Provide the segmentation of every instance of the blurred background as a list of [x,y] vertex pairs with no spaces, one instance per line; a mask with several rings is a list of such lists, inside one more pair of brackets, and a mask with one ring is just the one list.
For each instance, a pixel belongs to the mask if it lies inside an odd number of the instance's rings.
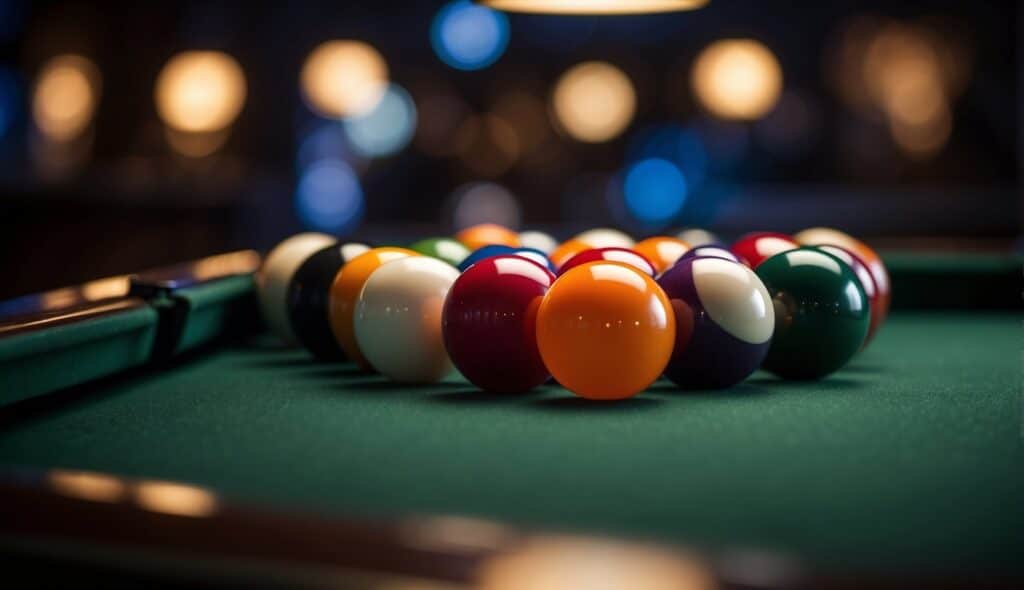
[[700,226],[728,236],[759,229],[791,231],[814,225],[837,226],[886,248],[1013,249],[1019,233],[1024,64],[1018,35],[1023,16],[1017,2],[836,0],[820,3],[713,0],[699,11],[637,16],[548,16],[499,13],[469,2],[198,2],[136,3],[0,0],[0,261],[2,298],[238,248],[266,248],[288,234],[308,229],[384,242],[404,242],[486,221],[550,231],[560,238],[592,226],[614,226],[641,236]]

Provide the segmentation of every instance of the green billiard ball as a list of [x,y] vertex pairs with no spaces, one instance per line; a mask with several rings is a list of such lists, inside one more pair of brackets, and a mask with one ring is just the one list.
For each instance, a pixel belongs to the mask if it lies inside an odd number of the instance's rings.
[[451,238],[443,237],[435,237],[421,240],[409,246],[410,249],[426,256],[436,258],[446,262],[457,268],[462,261],[470,254],[470,250],[460,242]]
[[772,342],[762,368],[788,379],[816,379],[832,373],[846,364],[861,347],[866,337],[870,321],[869,301],[855,273],[837,257],[812,247],[801,247],[772,256],[760,264],[755,271],[765,285],[774,303],[776,324]]

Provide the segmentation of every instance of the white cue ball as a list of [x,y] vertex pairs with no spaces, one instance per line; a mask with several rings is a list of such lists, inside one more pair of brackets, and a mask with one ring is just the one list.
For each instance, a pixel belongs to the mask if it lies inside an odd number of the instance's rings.
[[256,275],[258,297],[263,317],[271,331],[286,343],[294,344],[297,339],[291,327],[287,305],[287,290],[292,277],[304,261],[313,253],[336,242],[336,238],[325,234],[311,232],[294,235],[281,242],[268,253]]
[[458,270],[443,261],[428,257],[408,257],[385,263],[369,276],[357,300],[354,317],[354,331],[359,348],[371,366],[386,377],[394,381],[408,383],[430,383],[438,381],[453,371],[454,367],[446,351],[442,331],[442,311],[447,293],[459,275]]
[[[539,231],[525,231],[518,234],[522,247],[531,248],[541,251],[546,255],[550,255],[555,250],[560,243],[550,235]],[[543,263],[546,267],[547,262]]]
[[635,240],[625,233],[616,229],[606,228],[595,228],[576,235],[574,239],[579,240],[587,244],[592,248],[604,248],[609,247],[632,248],[635,244]]

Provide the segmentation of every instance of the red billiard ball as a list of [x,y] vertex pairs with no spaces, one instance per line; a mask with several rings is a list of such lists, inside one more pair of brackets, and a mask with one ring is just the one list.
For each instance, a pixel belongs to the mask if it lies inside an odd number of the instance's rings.
[[445,346],[452,361],[465,378],[482,390],[500,393],[524,392],[544,383],[550,376],[541,359],[536,336],[536,315],[543,297],[555,280],[555,276],[547,269],[534,261],[517,255],[500,255],[480,260],[464,271],[454,283],[445,300],[442,321]]
[[767,259],[777,254],[794,249],[800,246],[791,236],[785,234],[773,232],[753,232],[743,236],[732,245],[731,251],[743,263],[752,269],[757,267]]
[[657,272],[652,262],[645,256],[631,249],[619,247],[605,247],[585,250],[572,257],[559,268],[558,272],[559,276],[574,268],[590,262],[601,261],[620,262],[634,267],[653,278]]

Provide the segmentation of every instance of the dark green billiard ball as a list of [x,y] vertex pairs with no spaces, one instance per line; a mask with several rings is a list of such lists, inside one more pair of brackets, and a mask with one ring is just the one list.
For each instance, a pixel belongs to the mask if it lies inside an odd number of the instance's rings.
[[426,256],[440,259],[458,268],[465,258],[470,255],[470,250],[463,244],[451,238],[441,237],[422,239],[409,246],[410,249]]
[[755,271],[765,285],[774,304],[776,324],[772,342],[763,365],[764,369],[788,379],[817,379],[832,373],[846,364],[861,347],[866,337],[870,321],[869,300],[854,272],[837,257],[815,248],[802,247],[772,256],[760,264]]

